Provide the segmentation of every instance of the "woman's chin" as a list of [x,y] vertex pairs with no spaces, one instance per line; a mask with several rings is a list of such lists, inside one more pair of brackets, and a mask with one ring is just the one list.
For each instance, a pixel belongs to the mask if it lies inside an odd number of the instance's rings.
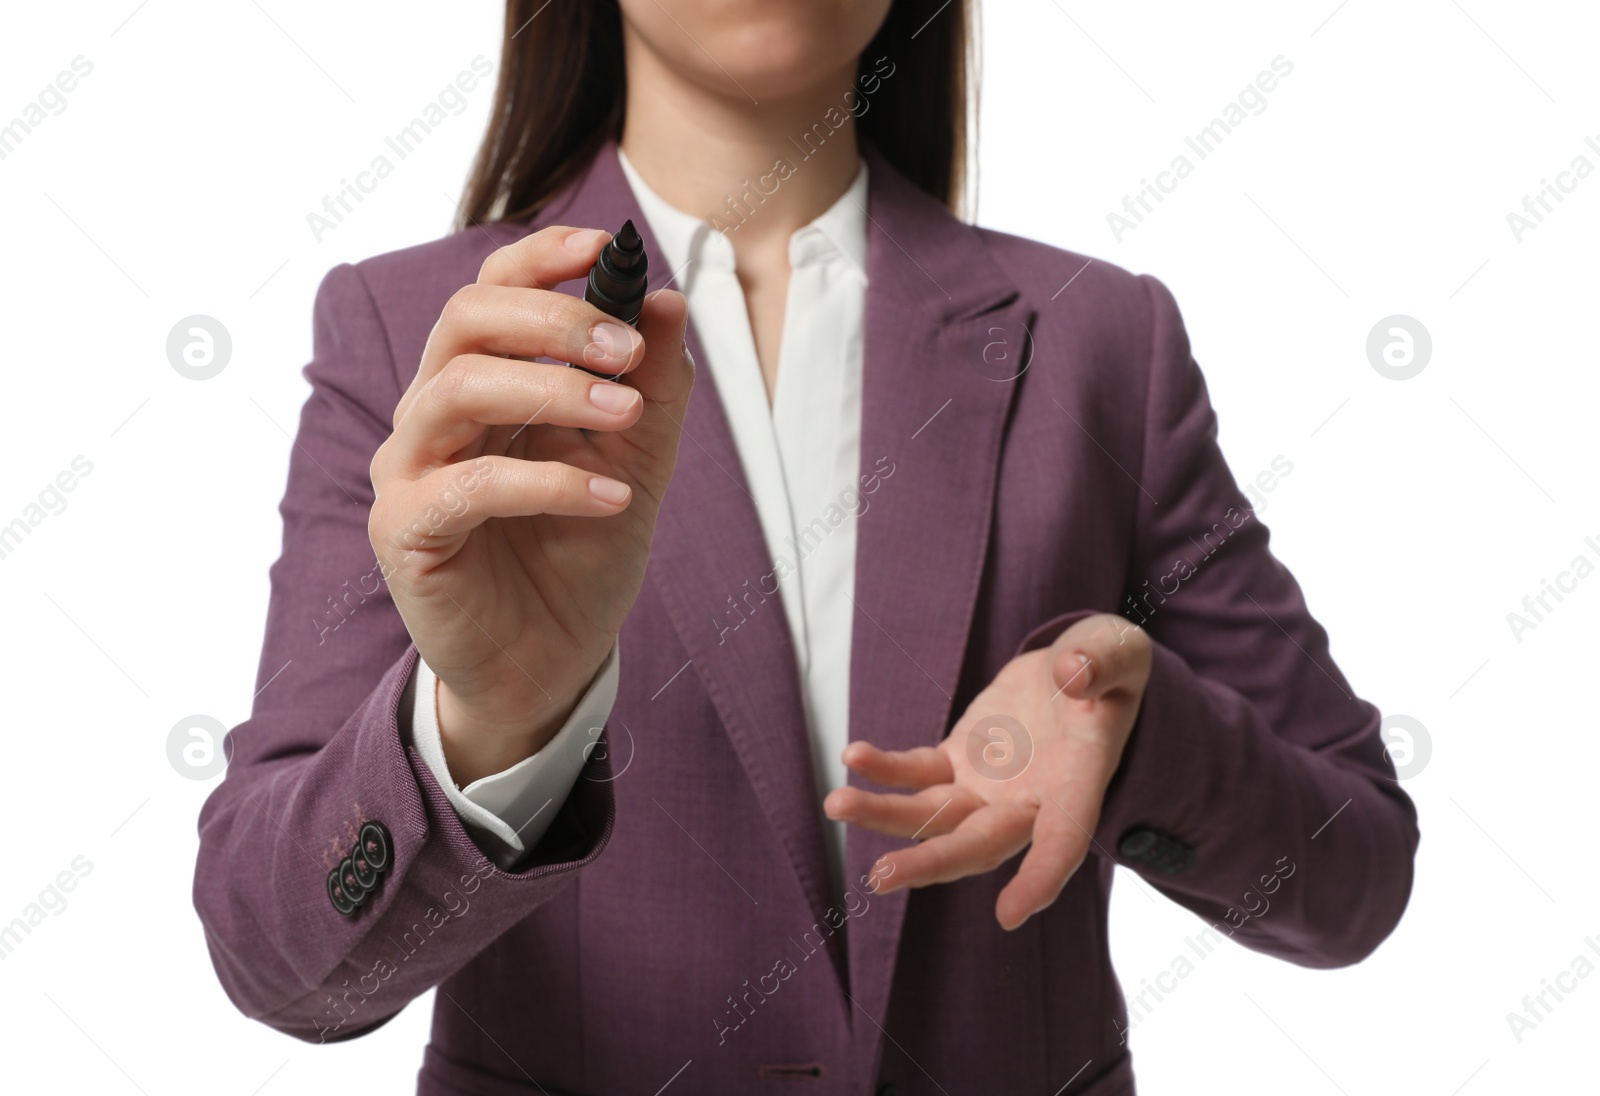
[[[860,48],[845,50],[835,41],[827,41],[814,31],[797,30],[781,20],[764,20],[721,35],[719,45],[708,46],[712,70],[724,70],[758,98],[764,93],[769,97],[793,95],[812,87],[826,74],[853,69]],[[706,63],[706,54],[700,54],[700,60]]]
[[853,78],[855,61],[882,21],[876,4],[858,2],[859,7],[837,12],[819,11],[816,4],[765,2],[724,12],[717,21],[686,19],[692,26],[655,25],[657,12],[641,12],[647,39],[656,39],[657,52],[672,67],[686,66],[702,86],[725,88],[730,79],[738,84],[741,93],[762,101],[801,95],[817,90],[819,81],[840,72],[846,82]]

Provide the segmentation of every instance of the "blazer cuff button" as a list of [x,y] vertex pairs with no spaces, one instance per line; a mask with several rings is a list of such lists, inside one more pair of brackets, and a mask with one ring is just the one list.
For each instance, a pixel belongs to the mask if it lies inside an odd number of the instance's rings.
[[1166,875],[1176,875],[1191,866],[1194,861],[1194,851],[1192,847],[1173,837],[1145,827],[1140,827],[1129,831],[1119,841],[1118,850],[1123,856],[1154,872]]
[[346,895],[340,881],[341,868],[335,867],[329,874],[327,878],[327,890],[331,903],[340,914],[347,917],[353,916],[357,907],[355,903]]
[[373,820],[363,824],[358,836],[358,846],[367,863],[375,872],[382,873],[389,868],[393,859],[393,849],[391,835],[385,826],[380,822]]

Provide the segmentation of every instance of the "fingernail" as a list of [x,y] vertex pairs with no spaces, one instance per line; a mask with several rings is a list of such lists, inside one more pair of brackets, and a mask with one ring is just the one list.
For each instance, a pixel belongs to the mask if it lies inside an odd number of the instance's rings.
[[589,482],[590,493],[599,500],[610,505],[620,505],[628,501],[631,491],[625,484],[609,478],[596,476],[591,478]]
[[621,366],[626,364],[641,338],[631,327],[612,321],[602,321],[595,324],[589,331],[590,341],[584,352],[585,364]]
[[609,414],[620,415],[630,411],[638,402],[640,397],[636,390],[624,385],[609,383],[595,383],[589,389],[589,401],[597,408]]
[[569,250],[576,253],[585,254],[590,252],[606,234],[603,230],[586,229],[573,232],[563,240],[564,246]]
[[1086,690],[1092,686],[1094,678],[1094,665],[1091,659],[1083,652],[1074,652],[1080,661],[1082,667],[1077,676],[1079,690]]

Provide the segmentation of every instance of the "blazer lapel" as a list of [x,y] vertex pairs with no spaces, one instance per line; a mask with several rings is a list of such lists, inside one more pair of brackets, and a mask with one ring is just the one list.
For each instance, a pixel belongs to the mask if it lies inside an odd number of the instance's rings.
[[[894,751],[938,744],[955,718],[954,701],[985,561],[1004,429],[1019,376],[1031,359],[1031,312],[972,227],[961,223],[864,143],[871,178],[861,472],[880,479],[858,527],[850,696],[850,736]],[[880,1040],[909,892],[899,891],[877,898],[849,925],[848,958],[853,1025],[871,1070]],[[878,856],[907,842],[852,827],[847,840],[848,881],[863,892]]]
[[[794,648],[782,601],[769,582],[774,566],[730,428],[710,370],[701,366],[685,417],[676,470],[659,515],[648,569],[700,681],[711,700],[788,859],[814,922],[820,925],[833,901]],[[631,216],[652,258],[650,289],[662,288],[672,275],[617,160],[615,142],[605,143],[586,176],[540,220],[613,229]],[[845,953],[839,935],[830,934],[827,943],[841,1011],[848,1007],[844,999]],[[686,340],[697,362],[707,361],[691,320]]]

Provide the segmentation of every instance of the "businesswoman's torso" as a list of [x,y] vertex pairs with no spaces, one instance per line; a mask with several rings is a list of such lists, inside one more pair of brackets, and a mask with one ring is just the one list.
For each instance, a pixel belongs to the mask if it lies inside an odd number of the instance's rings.
[[[1090,1058],[1108,1093],[1121,1091],[1120,997],[1110,970],[1104,928],[1110,865],[1095,860],[1046,913],[1007,935],[992,917],[1004,872],[916,892],[874,896],[868,884],[876,857],[896,843],[861,830],[849,833],[842,893],[832,884],[793,636],[782,593],[800,553],[769,543],[713,367],[693,329],[690,344],[701,369],[644,587],[619,641],[623,672],[607,735],[616,818],[608,847],[571,885],[445,984],[437,1007],[430,1069],[474,1068],[577,1092],[624,1092],[653,1070],[692,1091],[754,1091],[802,1076],[807,1091],[856,1091],[876,1052],[901,1092],[937,1091],[917,1062],[951,1092],[1055,1090]],[[1084,259],[965,227],[868,149],[871,182],[857,506],[807,515],[856,545],[849,642],[849,734],[891,749],[933,744],[1036,626],[1071,609],[1116,610],[1125,584],[1135,487],[1112,463],[1138,464],[1144,364],[1112,355],[1149,356],[1145,290],[1121,271],[1084,272],[1041,323],[1037,304],[1081,270]],[[426,264],[438,298],[405,301],[415,321],[392,347],[400,368],[420,355],[427,315],[518,227],[458,237],[368,264],[401,281]],[[614,148],[604,148],[587,179],[538,223],[613,224],[638,212]],[[785,360],[780,384],[805,383],[806,363]],[[977,1058],[949,1051],[976,1043],[991,1049]],[[825,548],[820,529],[798,547]]]
[[[1096,849],[1053,905],[1008,934],[994,920],[995,899],[1014,868],[880,897],[869,884],[877,857],[903,842],[852,829],[835,883],[824,831],[801,669],[770,542],[704,344],[689,330],[699,374],[641,592],[619,640],[621,678],[605,737],[529,861],[508,874],[483,863],[433,774],[396,730],[402,690],[417,662],[403,624],[372,575],[364,475],[442,306],[495,249],[543,224],[640,224],[653,258],[661,253],[609,142],[583,177],[530,224],[488,226],[334,271],[319,296],[313,387],[291,473],[284,557],[277,563],[262,677],[293,661],[293,685],[263,691],[252,721],[236,732],[234,771],[206,809],[196,895],[225,987],[249,1013],[309,1039],[359,1035],[425,982],[442,978],[421,1084],[423,1093],[609,1093],[667,1091],[865,1093],[1132,1092],[1125,1007],[1107,955],[1106,908],[1114,861],[1136,862],[1117,842],[1135,826],[1183,837],[1218,864],[1186,895],[1183,875],[1168,879],[1178,900],[1220,916],[1234,875],[1272,867],[1253,815],[1233,807],[1224,772],[1281,764],[1267,724],[1377,770],[1375,713],[1318,664],[1295,661],[1327,650],[1290,576],[1273,562],[1216,448],[1214,421],[1170,295],[1155,279],[960,222],[868,146],[856,509],[819,515],[832,535],[848,523],[854,547],[848,647],[847,734],[892,750],[933,745],[1005,663],[1091,611],[1127,611],[1160,642],[1141,718],[1093,831]],[[380,818],[395,835],[397,894],[367,920],[340,918],[317,888],[362,818]],[[248,847],[273,863],[271,881],[244,878],[235,860]],[[804,363],[785,361],[783,384],[804,383]]]

